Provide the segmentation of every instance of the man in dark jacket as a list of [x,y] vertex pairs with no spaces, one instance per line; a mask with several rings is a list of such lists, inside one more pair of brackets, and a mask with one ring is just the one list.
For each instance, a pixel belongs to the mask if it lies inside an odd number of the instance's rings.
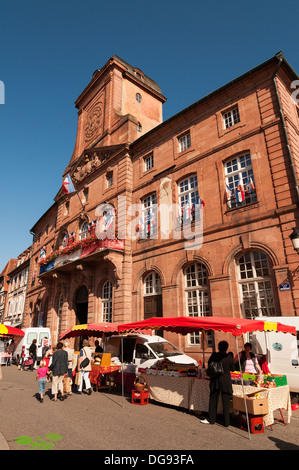
[[49,368],[52,372],[53,377],[52,378],[52,394],[54,395],[52,399],[53,401],[57,401],[57,397],[58,389],[60,392],[60,400],[64,400],[63,385],[63,379],[68,370],[68,355],[66,351],[62,349],[63,345],[60,341],[57,345],[57,351],[53,354],[52,358],[52,362]]
[[37,340],[35,339],[33,339],[32,343],[29,349],[29,353],[30,357],[33,361],[29,369],[31,371],[33,371],[34,366],[37,359],[37,344],[36,346]]
[[230,372],[235,370],[235,367],[232,353],[227,353],[228,344],[225,340],[218,343],[218,353],[213,353],[209,359],[208,364],[212,362],[221,362],[223,367],[223,373],[219,377],[210,379],[210,391],[209,414],[209,421],[205,420],[200,422],[215,424],[217,413],[217,408],[220,391],[222,398],[223,408],[224,426],[228,427],[230,423],[230,416],[229,412],[230,406],[230,402],[233,392]]

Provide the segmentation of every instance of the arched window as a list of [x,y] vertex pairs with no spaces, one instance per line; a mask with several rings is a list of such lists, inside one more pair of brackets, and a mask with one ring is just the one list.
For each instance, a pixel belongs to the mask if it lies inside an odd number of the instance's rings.
[[148,274],[144,280],[144,296],[149,295],[160,295],[161,293],[161,280],[159,275],[155,272],[152,272]]
[[155,317],[163,317],[162,291],[161,284],[161,279],[158,273],[152,271],[144,277],[143,286],[144,308],[144,319]]
[[81,225],[79,235],[79,239],[82,240],[86,238],[87,238],[88,234],[88,222],[86,221]]
[[244,317],[250,319],[260,316],[276,316],[272,284],[269,267],[269,263],[267,255],[261,252],[249,252],[239,258],[238,263],[238,272],[241,300],[242,308]]
[[112,322],[112,285],[110,281],[106,281],[103,286],[102,291],[102,321],[105,322]]
[[[208,290],[208,275],[206,267],[201,263],[193,263],[185,269],[184,273],[185,281],[186,309],[187,316],[195,317],[210,316],[209,288]],[[200,333],[193,333],[189,335],[188,334],[189,344],[194,345],[200,345]]]

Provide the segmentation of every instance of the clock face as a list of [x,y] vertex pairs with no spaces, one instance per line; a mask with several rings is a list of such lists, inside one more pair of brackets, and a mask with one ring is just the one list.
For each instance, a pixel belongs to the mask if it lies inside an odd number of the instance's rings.
[[88,113],[85,126],[85,140],[90,140],[95,134],[98,129],[101,122],[102,116],[102,110],[100,105],[97,105]]

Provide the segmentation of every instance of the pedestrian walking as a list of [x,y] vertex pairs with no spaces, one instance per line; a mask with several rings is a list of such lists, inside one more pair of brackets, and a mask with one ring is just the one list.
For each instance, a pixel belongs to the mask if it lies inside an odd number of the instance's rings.
[[29,368],[29,370],[33,371],[34,366],[37,358],[37,344],[36,346],[37,340],[35,339],[33,339],[32,343],[29,349],[29,353],[30,357],[32,360],[33,361]]
[[223,371],[218,377],[210,377],[210,390],[209,413],[209,419],[200,420],[205,424],[207,423],[214,424],[217,416],[217,406],[220,393],[222,397],[224,426],[228,427],[230,423],[230,416],[229,412],[230,408],[230,402],[233,392],[232,384],[230,372],[234,371],[235,367],[232,353],[227,353],[228,344],[225,340],[218,343],[218,352],[213,352],[208,361],[208,365],[214,363],[221,363]]
[[79,367],[81,378],[77,393],[82,394],[83,385],[83,381],[84,379],[87,394],[90,395],[92,392],[91,386],[89,378],[89,373],[91,370],[92,352],[91,350],[89,341],[85,339],[83,342],[83,346],[81,350],[80,349],[79,362]]
[[52,357],[52,361],[48,369],[52,371],[52,392],[53,396],[52,401],[57,401],[57,395],[59,390],[60,394],[60,400],[63,401],[65,397],[64,398],[63,385],[63,379],[65,374],[67,374],[68,366],[68,357],[67,353],[63,348],[63,344],[58,341],[57,348]]
[[43,360],[40,362],[40,366],[37,370],[37,374],[35,380],[36,382],[38,379],[38,383],[40,398],[40,403],[43,403],[43,401],[45,390],[46,383],[47,377],[48,368],[46,363],[47,362]]
[[8,345],[7,348],[8,357],[7,360],[7,366],[13,365],[12,364],[12,359],[15,348],[14,339],[12,339]]

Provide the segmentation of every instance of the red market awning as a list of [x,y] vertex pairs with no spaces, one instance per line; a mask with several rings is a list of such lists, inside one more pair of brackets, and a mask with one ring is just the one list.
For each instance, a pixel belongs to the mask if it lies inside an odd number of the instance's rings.
[[71,326],[71,328],[60,335],[60,340],[81,336],[84,337],[100,337],[104,334],[108,336],[118,333],[118,323],[103,322],[103,323],[84,324]]
[[26,333],[22,330],[18,328],[12,327],[8,325],[0,324],[0,336],[6,336],[4,337],[15,336],[24,336],[25,334]]
[[276,322],[272,322],[270,317],[269,321],[255,320],[249,320],[240,318],[216,317],[154,317],[141,321],[120,325],[118,329],[119,332],[131,332],[140,329],[160,330],[165,331],[172,332],[184,335],[191,333],[210,330],[217,331],[221,331],[226,333],[230,333],[235,336],[240,336],[245,333],[256,331],[273,331],[293,334],[296,335],[296,327],[286,325]]

